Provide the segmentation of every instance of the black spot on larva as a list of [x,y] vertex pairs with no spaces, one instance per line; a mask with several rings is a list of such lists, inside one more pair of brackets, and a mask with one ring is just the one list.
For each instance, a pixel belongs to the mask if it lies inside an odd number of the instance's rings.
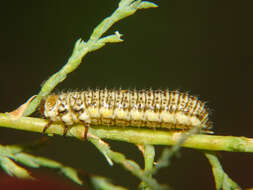
[[58,110],[58,113],[61,114],[67,113],[67,110],[65,109],[61,109],[63,110]]

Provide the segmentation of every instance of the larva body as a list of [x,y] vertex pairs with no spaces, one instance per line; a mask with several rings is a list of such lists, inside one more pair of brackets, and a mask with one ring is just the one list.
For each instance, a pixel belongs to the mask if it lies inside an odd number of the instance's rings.
[[202,131],[210,132],[211,126],[208,116],[208,112],[204,103],[197,99],[197,97],[176,91],[162,90],[116,90],[100,89],[92,90],[88,90],[79,92],[72,92],[49,95],[41,106],[41,111],[43,115],[51,121],[60,121],[67,125],[72,125],[76,123],[84,123],[88,125],[108,125],[142,127],[155,127],[166,128],[172,130],[187,130],[198,126]]

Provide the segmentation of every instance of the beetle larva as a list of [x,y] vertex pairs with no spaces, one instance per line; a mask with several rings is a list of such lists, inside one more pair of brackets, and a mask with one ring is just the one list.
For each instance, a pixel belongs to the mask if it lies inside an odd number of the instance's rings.
[[[161,90],[117,90],[99,89],[93,90],[90,89],[85,91],[56,94],[49,95],[41,106],[41,112],[45,117],[49,119],[49,123],[47,127],[45,127],[44,132],[53,121],[60,121],[64,123],[66,127],[65,128],[67,131],[67,126],[77,123],[83,123],[87,127],[90,125],[106,125],[142,127],[155,127],[166,128],[170,130],[188,130],[194,127],[199,127],[202,132],[211,133],[211,124],[209,120],[208,113],[205,103],[201,102],[197,97],[177,91]],[[87,129],[86,131],[85,138],[87,134]]]

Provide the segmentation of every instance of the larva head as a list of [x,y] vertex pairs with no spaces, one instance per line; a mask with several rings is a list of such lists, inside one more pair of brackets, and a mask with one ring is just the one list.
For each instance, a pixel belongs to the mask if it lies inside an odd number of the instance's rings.
[[58,97],[58,95],[51,95],[47,97],[42,103],[40,107],[40,110],[41,114],[47,117],[49,116],[50,117],[48,113],[54,109],[56,105]]

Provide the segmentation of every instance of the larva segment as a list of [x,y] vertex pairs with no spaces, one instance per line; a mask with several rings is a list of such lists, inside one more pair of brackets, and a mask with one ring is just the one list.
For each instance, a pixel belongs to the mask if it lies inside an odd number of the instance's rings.
[[93,90],[89,89],[85,91],[79,92],[64,93],[57,95],[50,95],[45,99],[45,103],[41,107],[42,114],[51,121],[60,121],[67,125],[72,125],[76,123],[83,123],[86,127],[89,125],[99,125],[145,127],[155,127],[166,128],[172,130],[187,130],[198,126],[202,131],[210,132],[211,125],[209,120],[208,113],[205,103],[202,102],[195,97],[178,91],[160,90],[119,90],[97,89]]
[[114,93],[114,103],[115,105],[114,110],[114,114],[113,118],[115,122],[115,125],[122,126],[120,125],[124,125],[124,121],[127,121],[128,119],[127,115],[123,109],[122,102],[122,100],[123,94],[119,92],[115,92],[117,93]]
[[[99,109],[101,117],[100,116],[101,121],[100,124],[109,125],[113,125],[114,123],[114,93],[110,90],[105,89],[105,90],[100,91],[100,96],[99,105],[100,109]],[[99,95],[99,90],[97,90],[98,92],[97,94]]]

